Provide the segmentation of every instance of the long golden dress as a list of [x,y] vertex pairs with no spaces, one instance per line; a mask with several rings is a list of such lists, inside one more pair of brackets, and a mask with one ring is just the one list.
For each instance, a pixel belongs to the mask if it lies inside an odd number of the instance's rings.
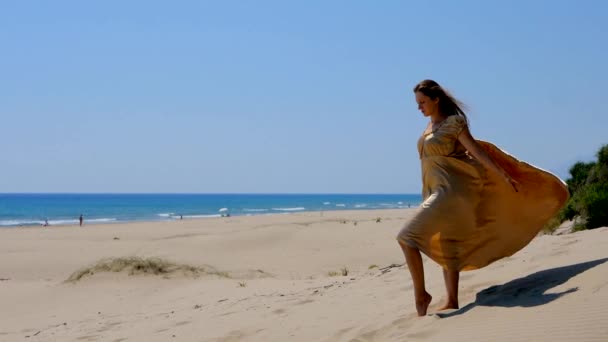
[[567,201],[569,194],[565,183],[552,174],[532,166],[509,155],[490,143],[477,140],[489,157],[519,183],[519,191],[515,192],[510,184],[494,171],[488,170],[466,152],[466,148],[456,139],[467,123],[462,116],[453,115],[446,118],[436,130],[420,137],[418,144],[422,168],[423,202],[415,215],[398,234],[397,239],[421,251],[446,269],[461,271],[478,269],[504,257],[510,256],[527,245]]

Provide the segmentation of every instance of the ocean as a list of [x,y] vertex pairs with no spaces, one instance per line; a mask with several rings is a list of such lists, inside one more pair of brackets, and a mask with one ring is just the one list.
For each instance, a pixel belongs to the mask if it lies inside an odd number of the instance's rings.
[[166,221],[210,217],[219,217],[226,214],[233,216],[274,214],[295,212],[339,210],[361,210],[406,208],[419,205],[423,199],[418,194],[33,194],[0,194],[0,227],[11,227],[43,225],[46,221],[50,225],[79,225],[79,216],[83,215],[85,223],[110,223],[144,221]]

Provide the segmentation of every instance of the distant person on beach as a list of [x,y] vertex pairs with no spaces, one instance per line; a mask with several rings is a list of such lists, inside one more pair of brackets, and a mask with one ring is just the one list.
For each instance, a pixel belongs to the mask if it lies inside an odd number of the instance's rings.
[[79,224],[81,228],[83,225],[83,215],[81,214],[79,218]]
[[46,220],[45,218],[45,221],[43,225],[44,227],[48,227],[50,225],[47,218]]
[[472,137],[468,127],[468,120],[461,103],[434,81],[424,80],[414,87],[414,92],[418,108],[430,120],[417,145],[422,167],[423,201],[412,218],[399,232],[397,239],[404,254],[413,283],[416,309],[419,316],[425,315],[433,297],[426,291],[421,252],[442,266],[448,301],[440,309],[459,309],[458,296],[459,272],[482,268],[495,261],[513,254],[528,244],[542,228],[561,208],[569,197],[568,190],[562,181],[553,175],[514,158],[490,143],[476,140]]

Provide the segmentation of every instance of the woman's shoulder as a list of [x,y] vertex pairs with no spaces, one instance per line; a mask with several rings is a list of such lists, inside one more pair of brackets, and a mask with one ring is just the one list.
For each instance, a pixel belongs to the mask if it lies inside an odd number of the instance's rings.
[[447,134],[458,136],[461,131],[467,126],[467,121],[463,116],[457,115],[451,115],[444,120],[446,120],[444,125],[443,126],[443,127]]
[[459,115],[451,115],[446,118],[446,124],[459,125],[466,125],[467,123],[466,119],[463,116]]

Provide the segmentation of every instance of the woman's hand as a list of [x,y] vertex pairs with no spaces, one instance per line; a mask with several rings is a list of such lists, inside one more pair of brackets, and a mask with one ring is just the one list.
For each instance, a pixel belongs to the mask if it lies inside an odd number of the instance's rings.
[[518,192],[519,190],[519,182],[518,182],[509,176],[505,176],[505,180],[512,186],[515,192]]

